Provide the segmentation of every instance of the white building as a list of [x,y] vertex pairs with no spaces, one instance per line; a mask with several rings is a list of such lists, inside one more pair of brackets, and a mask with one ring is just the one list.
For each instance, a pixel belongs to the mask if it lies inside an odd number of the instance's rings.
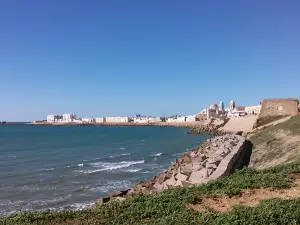
[[186,117],[183,116],[183,117],[172,118],[168,118],[167,121],[168,122],[186,122]]
[[52,123],[55,122],[55,116],[53,115],[48,115],[47,117],[47,121],[48,123]]
[[106,117],[106,122],[109,123],[128,123],[130,120],[130,118],[128,117]]
[[76,115],[74,114],[64,114],[62,115],[48,115],[47,118],[47,122],[50,123],[55,123],[59,122],[61,123],[68,122],[72,122],[76,119]]
[[257,105],[255,106],[247,106],[246,105],[245,110],[248,115],[257,115],[259,114],[261,109],[261,105]]
[[94,123],[95,121],[95,119],[91,118],[82,118],[82,122],[85,123]]
[[76,115],[74,114],[64,114],[62,115],[63,119],[63,122],[74,122],[72,121],[76,119]]
[[95,122],[98,123],[105,123],[106,122],[106,118],[104,117],[97,117],[99,118],[95,118]]
[[194,116],[187,116],[185,120],[187,122],[195,122],[196,121],[196,117]]

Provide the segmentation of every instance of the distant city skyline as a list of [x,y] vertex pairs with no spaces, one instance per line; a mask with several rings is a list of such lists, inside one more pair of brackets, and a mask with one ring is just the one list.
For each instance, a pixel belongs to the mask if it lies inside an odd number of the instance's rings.
[[299,97],[300,67],[299,61],[300,55],[300,13],[299,15],[300,2],[295,0],[281,1],[248,1],[218,2],[156,0],[148,2],[135,0],[92,1],[84,2],[79,0],[27,2],[19,0],[2,2],[0,9],[0,78],[1,83],[0,94],[1,98],[0,121],[28,121],[45,119],[47,115],[59,113],[75,113],[80,117],[121,116],[133,116],[137,114],[158,116],[187,115],[195,114],[211,104],[223,101],[226,107],[233,98],[237,105],[256,105],[265,98]]

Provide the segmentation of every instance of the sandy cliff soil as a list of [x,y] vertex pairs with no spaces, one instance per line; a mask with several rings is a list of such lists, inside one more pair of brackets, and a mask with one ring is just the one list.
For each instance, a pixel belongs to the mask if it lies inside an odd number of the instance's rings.
[[295,116],[284,122],[273,125],[261,130],[257,131],[254,135],[249,138],[253,144],[253,148],[249,167],[260,168],[258,169],[266,168],[278,165],[287,163],[294,162],[300,159],[300,116]]
[[221,130],[232,132],[235,132],[242,131],[246,133],[247,132],[251,132],[254,124],[257,118],[257,116],[250,116],[246,117],[236,117],[230,118],[230,119]]

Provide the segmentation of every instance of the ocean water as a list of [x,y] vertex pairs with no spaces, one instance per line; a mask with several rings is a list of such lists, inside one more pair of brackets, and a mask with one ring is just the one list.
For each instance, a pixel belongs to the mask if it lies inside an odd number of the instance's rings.
[[0,125],[0,215],[5,215],[14,212],[29,210],[60,209],[81,209],[89,206],[95,202],[99,197],[107,195],[114,191],[129,188],[139,181],[148,179],[169,167],[174,160],[189,150],[204,142],[210,136],[202,135],[186,135],[187,129],[170,127],[111,127],[89,126],[44,126],[22,125]]

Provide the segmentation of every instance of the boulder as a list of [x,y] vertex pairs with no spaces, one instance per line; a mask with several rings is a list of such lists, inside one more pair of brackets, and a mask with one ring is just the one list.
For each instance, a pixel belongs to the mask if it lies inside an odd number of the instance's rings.
[[188,181],[181,181],[181,186],[185,188],[189,187],[193,185],[193,183]]
[[153,186],[154,188],[160,191],[163,190],[163,185],[158,182],[156,182]]
[[157,176],[157,181],[161,184],[167,179],[166,176],[166,174],[165,173],[161,173],[161,174]]
[[100,197],[102,198],[98,199],[98,203],[103,204],[109,202],[111,199],[111,197]]
[[183,156],[185,157],[182,157],[181,161],[180,159],[181,163],[182,164],[187,163],[185,164],[191,163],[191,157],[187,155]]
[[197,155],[197,154],[193,152],[192,153],[191,151],[190,156],[192,159],[198,156]]
[[182,166],[181,165],[180,172],[183,174],[189,176],[192,172],[193,169],[192,164],[186,164]]
[[[211,162],[206,164],[206,169],[216,169],[217,167],[216,163],[217,164],[216,162]],[[204,169],[205,169],[205,168],[204,167]]]
[[171,177],[171,178],[165,181],[164,183],[165,185],[174,186],[176,183],[176,181],[174,177]]
[[137,186],[136,184],[134,188],[135,192],[140,193],[142,188],[142,185],[141,184],[137,184]]
[[207,173],[209,177],[214,171],[214,169],[207,169]]
[[203,168],[201,163],[193,163],[192,166],[192,171],[198,171],[202,169]]
[[202,154],[192,160],[192,163],[197,162],[202,162],[208,157],[206,155]]
[[152,182],[150,181],[144,181],[140,183],[142,187],[147,187],[148,188],[152,186]]
[[223,148],[219,148],[218,150],[217,148],[216,154],[219,155],[224,155],[225,153],[224,149]]
[[200,171],[193,171],[190,176],[189,178],[189,182],[190,181],[194,184],[200,184],[204,182],[204,179],[202,178],[203,174],[201,169]]
[[149,195],[150,193],[150,189],[146,187],[142,187],[142,193],[145,195]]
[[208,169],[204,168],[200,171],[202,174],[202,178],[205,179],[209,176]]
[[182,185],[181,181],[177,180],[175,185],[174,186],[178,187],[182,187]]
[[178,180],[176,181],[186,181],[187,179],[189,177],[181,173],[179,173],[174,177]]
[[134,189],[132,187],[127,193],[126,195],[128,196],[132,196],[136,193]]
[[150,191],[150,194],[155,194],[163,190],[161,189],[162,190],[154,189]]

